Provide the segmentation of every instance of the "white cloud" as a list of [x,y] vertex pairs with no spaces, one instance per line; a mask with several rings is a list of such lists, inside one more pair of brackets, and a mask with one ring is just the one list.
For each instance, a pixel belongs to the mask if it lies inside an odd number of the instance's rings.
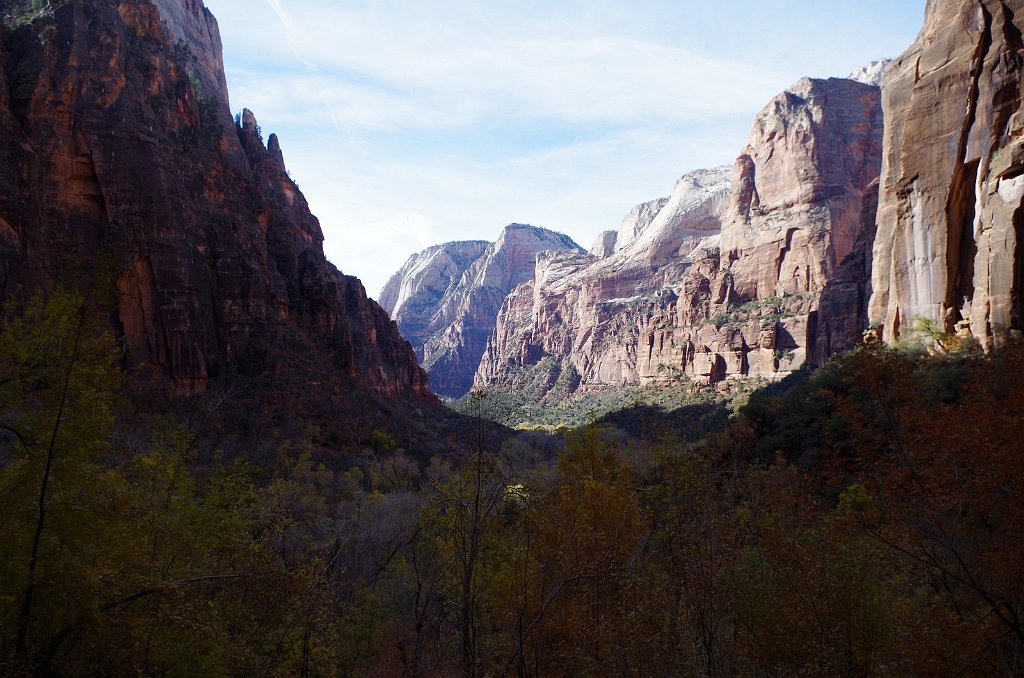
[[308,41],[308,36],[303,30],[299,28],[284,9],[280,0],[265,0],[280,22],[286,36],[286,42],[291,51],[302,64],[311,70],[317,70],[316,64],[304,56],[304,47]]
[[493,27],[475,33],[456,23],[426,24],[422,18],[399,13],[392,18],[373,11],[356,11],[301,2],[293,13],[306,29],[300,34],[293,18],[283,12],[279,0],[268,0],[281,20],[290,45],[311,72],[279,74],[295,81],[287,90],[301,97],[295,104],[329,106],[338,111],[339,123],[383,128],[465,124],[494,115],[548,117],[569,121],[631,122],[704,116],[750,109],[759,106],[767,83],[783,81],[782,76],[765,65],[746,63],[634,37],[606,33],[564,36],[547,25],[540,34],[530,29],[533,24]]
[[232,103],[253,109],[265,130],[279,133],[287,163],[324,227],[328,256],[344,270],[361,277],[372,295],[413,251],[444,240],[491,238],[509,221],[526,221],[565,231],[586,247],[600,229],[612,227],[633,204],[669,193],[676,178],[689,169],[732,161],[742,147],[755,113],[774,95],[804,75],[841,75],[872,59],[897,54],[916,34],[924,0],[863,0],[858,3],[744,0],[637,0],[628,4],[611,0],[519,0],[512,4],[473,0],[265,0],[205,0],[221,23]]

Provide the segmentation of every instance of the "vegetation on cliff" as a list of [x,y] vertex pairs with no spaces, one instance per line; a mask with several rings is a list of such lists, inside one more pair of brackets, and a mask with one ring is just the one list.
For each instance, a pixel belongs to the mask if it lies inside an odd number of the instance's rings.
[[546,356],[533,365],[518,367],[508,373],[510,385],[492,386],[469,394],[451,403],[452,408],[461,413],[484,418],[520,430],[536,430],[559,432],[609,419],[622,419],[628,416],[623,411],[631,411],[633,420],[644,418],[641,413],[667,415],[684,411],[690,413],[701,409],[713,422],[728,413],[727,404],[737,397],[742,398],[758,381],[738,382],[722,388],[696,385],[682,374],[657,384],[617,384],[579,389],[579,375],[571,364],[560,365],[553,356]]

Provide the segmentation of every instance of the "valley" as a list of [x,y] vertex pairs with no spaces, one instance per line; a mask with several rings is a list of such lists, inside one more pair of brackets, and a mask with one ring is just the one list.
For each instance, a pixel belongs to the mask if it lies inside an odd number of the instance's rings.
[[[357,277],[341,272],[324,254],[325,233],[284,162],[287,143],[229,102],[219,23],[200,0],[0,0],[0,562],[0,675],[647,676],[1017,676],[1024,656],[1024,336],[1024,1],[930,0],[918,39],[896,59],[870,63],[847,78],[802,78],[755,110],[748,140],[725,165],[684,171],[667,196],[628,206],[617,229],[595,223],[590,250],[555,228],[513,222],[413,253],[373,300]],[[421,248],[410,239],[380,246]]]

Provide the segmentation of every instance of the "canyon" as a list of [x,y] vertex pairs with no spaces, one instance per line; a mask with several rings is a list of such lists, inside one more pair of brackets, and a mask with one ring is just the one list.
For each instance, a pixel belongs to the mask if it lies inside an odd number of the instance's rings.
[[1023,451],[1024,123],[1021,109],[1024,0],[928,0],[925,28],[908,52],[840,79],[801,79],[766,103],[733,163],[683,173],[668,195],[630,208],[615,230],[600,222],[589,251],[555,230],[515,222],[498,229],[496,239],[442,243],[412,256],[372,302],[359,282],[325,260],[321,227],[286,168],[281,142],[247,108],[231,116],[216,22],[199,0],[0,0],[0,542],[0,675],[530,676],[565,675],[1019,676],[1024,649]]
[[928,327],[992,348],[1024,331],[1024,254],[1021,207],[1024,201],[1019,2],[974,0],[930,2],[920,38],[898,59],[871,63],[845,79],[801,79],[755,116],[748,142],[732,165],[688,172],[667,196],[629,209],[617,229],[598,233],[589,251],[555,231],[511,223],[495,239],[441,244],[413,256],[372,302],[356,278],[342,274],[324,258],[320,225],[287,171],[279,138],[263,135],[253,112],[231,116],[217,22],[199,0],[5,3],[0,60],[0,296],[9,300],[20,290],[85,289],[121,345],[131,393],[152,406],[234,390],[236,382],[272,381],[264,407],[294,401],[325,419],[368,394],[377,409],[399,401],[434,404],[434,393],[455,399],[475,388],[513,387],[541,361],[558,365],[551,379],[572,392],[623,384],[718,383],[750,378],[776,380],[855,345],[870,326],[889,342],[912,338]]
[[[688,382],[707,384],[756,376],[775,381],[808,362],[821,363],[831,352],[854,345],[866,323],[867,286],[863,278],[848,272],[868,249],[881,162],[882,118],[879,87],[849,79],[803,80],[773,99],[756,117],[748,144],[733,165],[690,172],[680,179],[669,197],[637,205],[625,215],[617,231],[600,232],[589,252],[568,248],[537,252],[532,273],[505,296],[493,319],[482,355],[451,355],[464,361],[462,371],[475,373],[471,388],[516,387],[542,359],[552,358],[558,365],[548,380],[572,391],[609,385]],[[391,290],[416,284],[405,279],[433,250],[414,256],[389,284],[381,298],[392,298]],[[433,328],[436,343],[461,334],[458,329]],[[471,390],[466,383],[440,393],[459,396]],[[822,297],[827,298],[825,321],[818,322]],[[491,295],[486,318],[490,320],[495,301]]]
[[534,368],[542,363],[549,385],[570,393],[612,385],[690,382],[697,385],[749,378],[780,379],[804,365],[824,366],[830,356],[856,345],[869,328],[886,342],[954,335],[988,349],[1021,335],[1024,325],[1024,178],[1024,118],[1021,112],[1021,2],[929,2],[924,27],[916,43],[897,59],[874,62],[843,79],[803,79],[771,101],[755,118],[749,141],[732,167],[693,171],[680,179],[672,196],[636,205],[616,230],[599,232],[589,252],[569,251],[538,252],[534,273],[503,300],[481,358],[467,354],[464,371],[475,369],[472,389],[514,388],[535,379]]

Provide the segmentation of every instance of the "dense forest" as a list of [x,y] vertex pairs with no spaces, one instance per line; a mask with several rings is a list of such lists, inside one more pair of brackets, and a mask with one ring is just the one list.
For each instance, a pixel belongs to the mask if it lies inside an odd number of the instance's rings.
[[442,455],[404,448],[383,431],[367,431],[360,449],[327,450],[315,438],[282,440],[275,459],[250,461],[242,450],[205,452],[203,421],[176,413],[139,412],[122,394],[121,351],[80,294],[59,290],[6,305],[0,342],[0,671],[6,675],[337,675],[341,676],[754,675],[1017,675],[1024,671],[1024,501],[1024,444],[1020,403],[1024,401],[1024,345],[1010,344],[983,355],[973,344],[935,333],[928,340],[889,346],[870,340],[815,372],[802,372],[709,413],[704,402],[674,411],[642,406],[557,435],[500,429],[481,418],[471,419]]

